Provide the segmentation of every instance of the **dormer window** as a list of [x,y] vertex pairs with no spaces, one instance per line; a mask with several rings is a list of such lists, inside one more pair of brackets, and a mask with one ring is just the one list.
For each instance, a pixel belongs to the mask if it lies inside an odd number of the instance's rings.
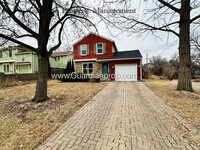
[[87,55],[88,53],[88,45],[86,44],[82,44],[84,45],[80,45],[80,55],[83,56]]
[[96,46],[96,54],[103,54],[104,50],[104,46],[103,43],[97,43]]

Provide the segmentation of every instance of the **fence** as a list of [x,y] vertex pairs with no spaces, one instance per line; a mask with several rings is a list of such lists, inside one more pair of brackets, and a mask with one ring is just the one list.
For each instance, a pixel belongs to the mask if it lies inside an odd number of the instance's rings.
[[62,68],[51,68],[51,74],[64,74],[66,69]]
[[13,80],[21,80],[19,81],[28,80],[33,80],[37,79],[37,76],[39,76],[35,73],[31,74],[0,74],[0,81]]
[[[0,82],[2,82],[8,80],[17,80],[21,81],[28,80],[36,80],[38,76],[38,74],[36,73],[33,73],[29,74],[0,74]],[[57,68],[52,68],[51,70],[51,74],[61,74],[65,73],[65,69]]]

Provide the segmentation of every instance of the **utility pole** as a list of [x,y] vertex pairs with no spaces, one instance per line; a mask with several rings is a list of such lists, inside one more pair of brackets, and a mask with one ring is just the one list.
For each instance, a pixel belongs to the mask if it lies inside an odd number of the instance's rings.
[[146,64],[148,64],[148,53],[146,53]]

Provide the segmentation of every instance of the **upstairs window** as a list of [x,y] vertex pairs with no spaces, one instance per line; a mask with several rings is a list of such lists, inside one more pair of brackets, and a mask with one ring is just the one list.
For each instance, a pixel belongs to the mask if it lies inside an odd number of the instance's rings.
[[80,45],[80,55],[83,56],[87,55],[88,53],[88,45],[84,44],[85,45]]
[[56,60],[59,61],[60,61],[60,56],[56,57]]
[[22,55],[22,62],[26,61],[25,60],[25,55]]
[[96,46],[96,54],[103,54],[103,43],[97,43]]
[[9,57],[12,57],[12,50],[9,50]]
[[0,52],[0,58],[4,57],[3,56],[3,54],[1,50]]
[[98,54],[102,54],[106,53],[106,43],[97,43],[96,45],[95,43],[94,49],[94,53],[98,55]]

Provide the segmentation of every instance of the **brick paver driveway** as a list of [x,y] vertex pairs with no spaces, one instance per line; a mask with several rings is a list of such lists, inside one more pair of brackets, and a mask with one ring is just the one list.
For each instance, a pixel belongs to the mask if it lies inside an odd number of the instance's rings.
[[[85,149],[94,150],[96,149],[107,150],[147,150],[199,150],[191,144],[170,124],[169,120],[171,117],[175,117],[180,120],[183,120],[168,106],[159,98],[152,93],[142,82],[112,82],[100,92],[89,102],[76,113],[55,132],[41,145],[35,149],[48,150],[46,149],[54,150],[52,149],[69,150],[81,150]],[[186,123],[192,130],[192,127],[186,122]]]

